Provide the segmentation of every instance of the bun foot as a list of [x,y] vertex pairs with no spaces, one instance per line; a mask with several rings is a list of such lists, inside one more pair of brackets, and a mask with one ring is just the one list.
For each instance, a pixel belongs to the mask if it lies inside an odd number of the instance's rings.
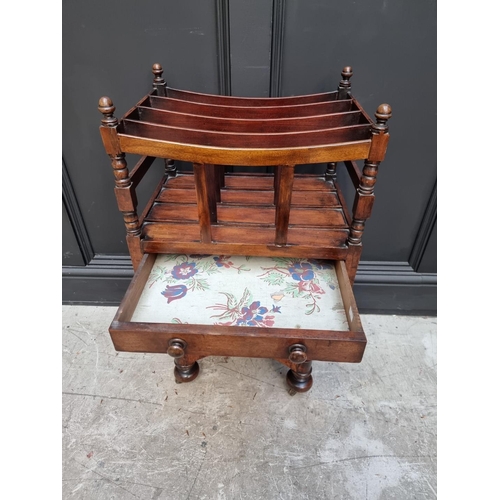
[[299,373],[295,371],[290,369],[287,373],[286,378],[287,383],[291,390],[289,391],[292,396],[297,392],[306,392],[312,388],[313,382],[313,378],[311,374],[312,369],[307,373]]
[[174,369],[174,373],[175,379],[177,383],[184,383],[193,381],[197,377],[199,373],[199,364],[195,361],[192,365],[184,366],[176,365]]

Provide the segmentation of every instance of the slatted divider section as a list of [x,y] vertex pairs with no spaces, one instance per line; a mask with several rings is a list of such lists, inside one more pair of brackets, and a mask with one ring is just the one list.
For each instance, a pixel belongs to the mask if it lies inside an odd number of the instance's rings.
[[[225,188],[217,185],[217,166],[205,165],[194,165],[194,174],[182,174],[174,178],[167,179],[152,208],[146,218],[143,233],[145,251],[172,251],[185,245],[202,245],[204,252],[240,252],[242,247],[251,245],[252,251],[260,255],[272,253],[271,247],[286,249],[290,256],[299,255],[291,247],[298,246],[302,248],[310,246],[315,258],[340,258],[343,254],[348,233],[348,222],[345,218],[338,197],[338,193],[320,177],[308,175],[293,176],[293,166],[276,167],[276,171],[286,172],[286,182],[293,188],[287,192],[278,190],[277,204],[274,204],[274,178],[272,174],[230,174],[225,176]],[[312,248],[318,245],[325,247],[319,250]],[[220,201],[216,200],[219,191]]]
[[197,115],[141,106],[137,108],[136,112],[129,115],[127,119],[145,122],[160,125],[172,126],[180,128],[221,132],[244,133],[283,133],[290,132],[311,131],[362,124],[368,124],[359,110],[311,116],[268,119],[229,118]]
[[256,149],[290,148],[315,146],[360,141],[369,139],[371,135],[370,126],[366,124],[298,132],[272,133],[245,133],[219,132],[210,130],[190,129],[150,123],[127,119],[122,121],[122,133],[133,136],[161,141],[190,145],[207,146],[219,148]]
[[338,100],[338,91],[299,96],[272,98],[238,97],[230,96],[223,96],[186,91],[167,87],[166,91],[167,97],[187,101],[209,104],[236,106],[272,106],[291,105],[306,104]]
[[301,149],[303,155],[316,154],[315,147],[361,148],[364,152],[371,137],[371,122],[355,100],[337,91],[311,95],[282,98],[251,98],[209,95],[167,88],[164,95],[147,95],[119,124],[118,133],[125,137],[141,139],[175,151],[177,146],[187,147],[187,152],[199,147],[193,175],[169,176],[144,219],[144,247],[149,248],[177,241],[220,246],[235,248],[240,244],[262,246],[256,252],[269,252],[270,247],[311,246],[323,245],[326,250],[318,250],[329,255],[336,247],[341,253],[346,244],[348,225],[336,188],[322,177],[294,176],[294,166],[286,163],[274,165],[274,175],[226,175],[224,166],[207,163],[219,157],[213,148],[223,156],[233,150],[241,160],[248,149],[249,156],[258,152]]
[[[274,200],[273,177],[267,176],[259,177],[248,175],[225,175],[226,186],[220,186],[221,206],[240,205],[267,206],[272,207]],[[335,208],[341,206],[337,191],[324,184],[324,179],[315,176],[310,178],[303,175],[296,175],[295,177],[291,203],[292,207],[330,207]],[[194,177],[190,175],[184,175],[169,180],[156,200],[161,203],[181,203],[196,204],[196,195],[194,189]]]
[[155,96],[150,96],[148,100],[144,101],[144,105],[159,109],[202,116],[210,116],[230,118],[257,119],[268,119],[302,117],[338,113],[354,110],[358,109],[351,99],[340,100],[303,104],[268,106],[232,106],[207,104]]

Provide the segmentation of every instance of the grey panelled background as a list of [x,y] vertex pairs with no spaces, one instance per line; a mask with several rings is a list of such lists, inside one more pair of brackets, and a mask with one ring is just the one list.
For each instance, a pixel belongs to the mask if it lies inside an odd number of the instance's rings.
[[[344,65],[353,65],[352,93],[372,116],[379,103],[388,102],[394,110],[389,124],[391,135],[388,154],[379,171],[373,215],[366,225],[363,255],[354,290],[361,310],[377,312],[435,313],[437,228],[436,209],[436,2],[403,0],[306,0],[189,0],[185,1],[73,0],[63,2],[63,299],[66,303],[117,304],[133,274],[126,248],[122,217],[115,206],[113,174],[99,136],[100,113],[96,110],[99,97],[106,94],[112,98],[119,118],[152,87],[151,64],[161,62],[169,86],[195,91],[243,96],[294,95],[335,90]],[[146,193],[163,168],[159,162],[138,194]],[[339,165],[341,185],[347,185],[347,178]],[[308,170],[322,173],[324,166],[313,166]],[[129,155],[129,166],[135,160]]]

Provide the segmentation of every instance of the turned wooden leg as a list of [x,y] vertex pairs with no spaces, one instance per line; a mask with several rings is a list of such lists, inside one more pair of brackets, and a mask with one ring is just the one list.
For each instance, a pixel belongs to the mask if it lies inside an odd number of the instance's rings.
[[187,343],[181,339],[170,339],[167,353],[174,358],[175,367],[174,372],[175,379],[177,383],[183,383],[192,381],[199,375],[199,365],[195,356],[186,354]]
[[276,360],[288,367],[289,369],[286,376],[287,383],[293,393],[298,392],[306,392],[311,389],[313,384],[312,369],[312,360],[307,361],[307,348],[302,344],[294,344],[289,347],[289,355],[288,359],[278,359]]
[[308,361],[296,365],[287,372],[286,379],[288,386],[292,389],[297,392],[306,392],[311,389],[313,384],[312,369],[312,361]]
[[199,372],[199,365],[197,361],[194,361],[194,363],[185,365],[180,363],[182,363],[186,361],[175,360],[174,376],[177,383],[182,383],[189,382],[193,380],[198,376]]

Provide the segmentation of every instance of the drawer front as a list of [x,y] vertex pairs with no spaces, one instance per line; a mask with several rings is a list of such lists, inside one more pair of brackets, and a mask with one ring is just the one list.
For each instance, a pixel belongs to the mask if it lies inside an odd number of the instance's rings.
[[109,329],[115,348],[120,351],[165,353],[172,338],[182,339],[186,344],[186,353],[200,358],[207,356],[236,356],[287,359],[290,345],[299,344],[305,346],[308,360],[347,362],[360,362],[366,345],[366,341],[344,262],[297,259],[248,258],[223,256],[165,255],[146,254],[137,271]]

